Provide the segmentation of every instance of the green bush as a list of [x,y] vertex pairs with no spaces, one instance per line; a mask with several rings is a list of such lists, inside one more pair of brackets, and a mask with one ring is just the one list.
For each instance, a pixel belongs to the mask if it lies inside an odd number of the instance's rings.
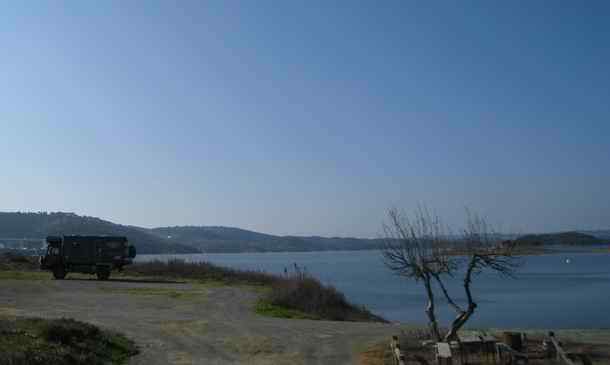
[[52,321],[44,327],[42,333],[45,339],[48,341],[70,346],[75,345],[87,339],[97,339],[100,337],[101,333],[100,329],[96,326],[71,319],[62,318],[62,319]]
[[93,325],[69,319],[57,319],[49,320],[26,318],[20,318],[12,321],[6,320],[0,320],[0,364],[23,365],[54,364],[83,365],[87,364],[98,365],[111,363],[116,364],[124,363],[129,357],[138,353],[136,346],[132,341],[119,334],[102,330]]

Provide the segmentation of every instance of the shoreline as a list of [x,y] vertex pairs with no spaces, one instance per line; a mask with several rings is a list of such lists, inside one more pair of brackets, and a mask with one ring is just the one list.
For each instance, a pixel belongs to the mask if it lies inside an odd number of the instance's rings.
[[[185,257],[195,255],[245,255],[290,254],[335,253],[363,252],[367,251],[372,252],[380,252],[383,248],[366,248],[346,249],[336,250],[338,249],[320,250],[290,250],[286,251],[280,250],[252,251],[218,251],[204,252],[182,253],[173,253],[169,252],[163,253],[148,253],[138,254],[137,257],[146,256],[160,256]],[[534,256],[548,254],[573,253],[587,253],[610,254],[610,241],[606,244],[600,244],[584,246],[568,245],[528,246],[517,248],[515,252],[515,256]],[[8,253],[29,256],[39,256],[43,252],[31,252],[31,250],[23,250],[0,248],[0,254]],[[454,253],[454,255],[460,255],[460,253]]]
[[[139,254],[136,258],[136,263],[138,257],[147,256],[156,256],[181,257],[186,257],[196,255],[264,255],[287,254],[304,254],[327,253],[338,253],[361,252],[380,252],[382,249],[356,249],[352,250],[323,250],[301,251],[252,251],[230,252],[207,252],[180,254],[169,253],[147,254]],[[610,254],[610,243],[609,246],[600,247],[580,248],[569,250],[564,250],[549,248],[539,248],[535,247],[524,249],[517,249],[515,256],[532,256],[556,254],[571,253]],[[455,254],[459,256],[461,254]]]
[[[376,349],[381,349],[382,356],[391,337],[399,334],[420,331],[427,326],[410,323],[361,322],[276,318],[260,315],[255,309],[263,293],[261,287],[219,282],[190,280],[178,281],[174,275],[156,275],[155,279],[164,278],[168,280],[147,280],[146,276],[117,275],[106,281],[99,281],[86,275],[76,274],[64,280],[52,280],[50,273],[38,271],[0,271],[4,291],[0,289],[0,318],[32,317],[53,318],[67,317],[119,331],[135,341],[142,352],[130,360],[130,364],[154,365],[177,363],[185,359],[192,362],[241,363],[252,360],[253,364],[314,362],[321,363],[352,364],[362,361],[363,356],[368,357],[367,364],[379,364]],[[610,329],[565,328],[552,330],[563,340],[610,354]],[[550,330],[543,328],[500,328],[486,327],[487,332],[519,331],[538,337],[545,335]],[[478,327],[465,327],[464,332],[475,331]]]

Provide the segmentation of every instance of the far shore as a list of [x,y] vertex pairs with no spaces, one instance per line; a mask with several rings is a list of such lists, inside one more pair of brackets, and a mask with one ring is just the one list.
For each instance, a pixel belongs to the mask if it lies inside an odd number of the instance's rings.
[[[515,250],[515,256],[522,256],[547,255],[553,254],[580,253],[610,254],[610,243],[607,245],[600,245],[580,247],[566,246],[561,246],[561,250],[553,246],[544,247],[536,246],[531,246],[519,248]],[[301,251],[250,251],[228,252],[206,252],[182,254],[166,253],[144,254],[139,255],[139,257],[146,256],[155,256],[186,257],[194,255],[238,255],[247,254],[251,255],[258,254],[301,254],[321,252],[328,253],[336,252],[338,253],[361,252],[369,251],[377,253],[381,251],[381,247],[376,249],[333,250]],[[461,255],[459,252],[454,255]]]

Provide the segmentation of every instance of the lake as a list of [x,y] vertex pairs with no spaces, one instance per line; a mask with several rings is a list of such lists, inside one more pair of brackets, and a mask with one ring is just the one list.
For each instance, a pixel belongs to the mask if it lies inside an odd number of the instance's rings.
[[[567,252],[563,253],[525,257],[515,280],[492,275],[483,274],[474,280],[473,293],[479,307],[469,323],[471,327],[523,328],[610,328],[610,254],[603,254]],[[328,251],[324,252],[305,252],[170,255],[139,255],[135,261],[145,261],[156,259],[180,258],[189,261],[205,261],[240,269],[257,270],[280,274],[295,263],[306,268],[307,272],[344,292],[350,301],[364,306],[390,320],[407,323],[425,323],[425,309],[426,301],[421,285],[393,275],[384,267],[379,251]],[[440,320],[446,321],[454,317],[453,312],[443,303],[438,303]],[[461,294],[460,282],[451,282],[448,291]]]

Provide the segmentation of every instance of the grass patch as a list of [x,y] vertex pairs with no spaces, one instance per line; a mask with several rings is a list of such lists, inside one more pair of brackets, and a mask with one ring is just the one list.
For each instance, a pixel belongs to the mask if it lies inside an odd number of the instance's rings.
[[162,331],[167,335],[175,336],[180,337],[184,336],[191,337],[195,337],[200,336],[204,333],[208,331],[208,320],[179,320],[177,321],[163,321],[161,325]]
[[318,316],[310,314],[294,309],[287,308],[272,304],[267,299],[262,299],[257,302],[255,309],[255,312],[260,315],[279,318],[294,319],[302,319],[319,320],[322,319]]
[[278,352],[278,350],[274,344],[272,338],[265,336],[252,335],[248,336],[237,336],[225,341],[225,346],[232,352],[238,353],[243,355],[247,355],[248,357],[260,355],[269,355]]
[[51,276],[49,273],[40,271],[14,271],[12,270],[8,271],[0,270],[0,280],[35,280],[39,281],[44,280],[50,280]]
[[94,325],[70,319],[54,319],[50,320],[29,318],[19,318],[14,320],[6,320],[0,319],[0,364],[12,364],[16,365],[27,364],[72,364],[76,365],[85,364],[123,364],[132,356],[138,353],[138,350],[133,342],[124,336],[114,332],[102,330]]

